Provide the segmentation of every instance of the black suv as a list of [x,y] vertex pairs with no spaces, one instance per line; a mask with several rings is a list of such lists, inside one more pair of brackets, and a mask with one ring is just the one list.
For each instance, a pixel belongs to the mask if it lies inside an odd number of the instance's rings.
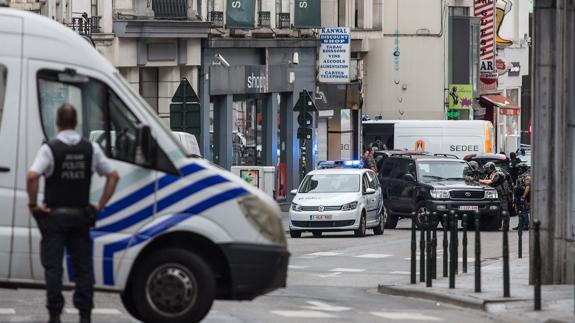
[[427,211],[434,212],[441,216],[454,210],[460,219],[463,214],[473,215],[478,210],[481,214],[481,228],[487,230],[498,230],[501,220],[501,205],[496,189],[474,182],[466,181],[465,177],[469,171],[469,164],[465,161],[447,156],[417,155],[408,155],[406,156],[392,156],[386,159],[382,166],[379,175],[384,201],[384,212],[387,217],[386,228],[395,228],[399,217],[410,217],[412,212],[416,212],[415,222],[420,228],[423,214]]

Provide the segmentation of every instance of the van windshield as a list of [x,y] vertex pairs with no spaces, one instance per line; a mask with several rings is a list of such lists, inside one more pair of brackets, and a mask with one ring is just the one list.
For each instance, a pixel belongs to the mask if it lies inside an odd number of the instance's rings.
[[360,188],[360,176],[357,174],[316,174],[314,175],[309,175],[305,177],[300,189],[298,193],[336,193],[355,192],[359,192]]
[[444,180],[460,180],[465,178],[469,171],[469,167],[467,163],[462,161],[454,161],[438,160],[436,161],[422,161],[417,163],[417,174],[419,181],[428,183],[430,182]]
[[168,138],[173,141],[183,155],[187,157],[200,157],[195,154],[188,152],[182,144],[173,134],[166,124],[159,120],[157,115],[150,106],[147,101],[142,98],[140,94],[135,91],[132,87],[119,73],[115,72],[114,75],[119,82],[121,82],[124,87],[128,89],[130,95],[141,105],[146,108],[142,110],[144,110],[151,117],[150,119],[155,121],[156,125],[157,125],[166,133]]

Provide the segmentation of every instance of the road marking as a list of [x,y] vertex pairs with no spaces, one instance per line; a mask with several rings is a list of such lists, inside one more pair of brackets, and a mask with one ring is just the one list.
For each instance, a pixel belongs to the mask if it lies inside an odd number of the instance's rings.
[[355,256],[353,257],[360,258],[368,258],[375,259],[391,257],[393,255],[385,254],[365,254],[363,255]]
[[287,311],[271,311],[271,313],[281,316],[285,317],[300,318],[336,318],[336,316],[331,314],[318,311],[308,310],[299,310],[289,311],[285,310]]
[[335,273],[327,274],[320,274],[316,275],[317,277],[326,278],[330,278],[339,276],[342,273],[340,272],[333,272]]
[[306,254],[306,256],[337,256],[342,254],[343,253],[331,252],[316,252],[314,253]]
[[330,312],[335,312],[346,311],[351,309],[350,307],[338,306],[334,306],[323,302],[317,301],[307,301],[308,305],[309,304],[313,306],[303,306],[303,308],[311,309],[312,310]]
[[353,273],[364,272],[365,270],[365,269],[347,268],[333,268],[335,269],[331,269],[330,272],[346,272]]
[[425,315],[418,313],[396,313],[390,312],[392,313],[386,312],[371,312],[372,315],[386,319],[393,320],[402,320],[425,321],[442,321],[442,319],[437,317]]
[[308,266],[292,265],[288,265],[288,268],[291,269],[304,269],[310,267]]
[[408,275],[411,273],[407,271],[392,271],[394,272],[390,272],[390,274],[397,274],[404,275]]
[[10,308],[0,308],[0,315],[12,315],[16,314],[16,311],[14,309]]
[[[120,315],[123,313],[122,312],[116,309],[112,308],[96,308],[92,310],[92,314],[99,315]],[[65,311],[66,314],[77,314],[79,313],[77,309],[73,308],[66,308]]]

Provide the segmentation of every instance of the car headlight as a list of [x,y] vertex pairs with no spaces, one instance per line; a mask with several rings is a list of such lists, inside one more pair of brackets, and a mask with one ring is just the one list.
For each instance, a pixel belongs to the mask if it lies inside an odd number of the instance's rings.
[[346,211],[353,210],[357,208],[358,203],[359,202],[355,201],[343,205],[341,209],[342,211]]
[[498,192],[495,190],[487,190],[485,193],[485,198],[490,199],[498,199]]
[[283,246],[287,246],[283,225],[280,217],[276,210],[256,196],[250,196],[237,201],[242,212],[248,221],[262,236],[268,240]]
[[431,190],[430,193],[432,198],[437,199],[449,199],[450,197],[449,191],[447,190]]
[[292,202],[291,207],[292,210],[298,212],[302,211],[302,206],[298,204]]

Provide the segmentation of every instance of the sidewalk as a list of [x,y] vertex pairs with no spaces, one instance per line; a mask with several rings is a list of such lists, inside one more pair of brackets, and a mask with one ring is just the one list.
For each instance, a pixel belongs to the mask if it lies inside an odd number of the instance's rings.
[[400,296],[426,299],[433,301],[452,304],[458,306],[482,310],[495,314],[506,321],[517,322],[575,322],[574,309],[574,285],[548,285],[542,286],[542,311],[537,312],[533,311],[533,286],[529,285],[529,258],[510,259],[510,270],[511,274],[510,285],[511,298],[503,298],[503,279],[502,260],[500,259],[487,265],[482,266],[482,293],[474,293],[474,275],[473,270],[474,262],[468,263],[468,274],[461,274],[461,262],[459,266],[460,273],[456,277],[455,289],[448,289],[448,278],[442,277],[442,270],[438,269],[438,279],[433,281],[433,287],[427,289],[424,283],[419,282],[415,285],[409,284],[409,277],[403,284],[391,285],[379,285],[378,289],[379,293]]

